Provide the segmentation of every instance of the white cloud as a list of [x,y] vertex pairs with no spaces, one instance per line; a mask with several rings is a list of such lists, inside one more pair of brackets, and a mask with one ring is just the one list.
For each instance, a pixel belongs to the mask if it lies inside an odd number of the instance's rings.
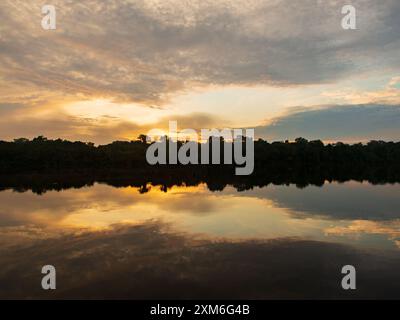
[[7,85],[7,99],[17,98],[21,88],[40,96],[48,96],[50,92],[59,96],[102,97],[125,101],[161,105],[172,95],[192,87],[212,84],[223,85],[231,84],[240,85],[266,84],[271,85],[299,85],[333,82],[352,74],[385,67],[399,70],[398,52],[400,47],[398,35],[400,31],[400,4],[397,0],[371,1],[353,1],[353,5],[358,9],[358,31],[352,32],[344,31],[340,26],[342,2],[310,0],[296,1],[240,1],[115,1],[89,0],[82,3],[63,0],[54,1],[57,11],[58,22],[56,31],[43,31],[40,26],[40,1],[5,0],[0,3],[1,32],[0,60],[1,84]]

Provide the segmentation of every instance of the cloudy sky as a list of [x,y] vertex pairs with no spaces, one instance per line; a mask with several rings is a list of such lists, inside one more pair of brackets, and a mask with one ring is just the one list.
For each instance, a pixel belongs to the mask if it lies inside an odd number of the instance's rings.
[[[367,141],[371,139],[400,140],[400,2],[396,0],[303,0],[299,1],[279,0],[106,0],[47,0],[57,9],[57,30],[44,30],[41,26],[43,0],[1,0],[0,5],[0,140],[43,135],[49,137],[105,143],[115,140],[130,140],[154,127],[167,128],[169,120],[177,120],[180,128],[255,127],[257,136],[270,140],[292,139],[301,136],[311,139],[320,138],[326,141]],[[341,7],[348,3],[357,9],[357,30],[344,30],[341,26]]]

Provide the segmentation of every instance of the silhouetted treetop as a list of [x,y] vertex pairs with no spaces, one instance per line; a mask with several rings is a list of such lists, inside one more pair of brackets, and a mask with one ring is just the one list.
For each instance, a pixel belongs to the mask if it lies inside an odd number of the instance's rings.
[[[146,151],[149,145],[145,135],[140,135],[136,141],[116,141],[110,144],[97,146],[90,142],[70,141],[59,139],[54,140],[39,136],[31,140],[24,138],[18,138],[11,142],[0,141],[0,172],[56,169],[79,168],[109,168],[132,169],[145,168],[149,167],[146,161]],[[278,167],[283,168],[310,167],[330,167],[341,166],[345,169],[360,166],[396,166],[400,164],[400,142],[371,141],[365,144],[358,143],[349,145],[341,142],[325,144],[319,140],[309,141],[303,138],[298,138],[293,142],[274,142],[270,143],[261,139],[254,141],[255,165],[256,171],[265,170]],[[229,143],[221,140],[220,143]],[[185,142],[177,142],[181,144]]]

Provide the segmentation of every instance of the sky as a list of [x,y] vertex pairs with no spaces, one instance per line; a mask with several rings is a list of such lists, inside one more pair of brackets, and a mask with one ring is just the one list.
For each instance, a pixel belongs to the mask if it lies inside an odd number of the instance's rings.
[[[363,142],[371,140],[400,140],[400,2],[396,0],[300,0],[296,1],[280,0],[191,0],[87,0],[83,2],[70,0],[47,0],[46,4],[54,5],[57,13],[57,30],[44,30],[41,25],[43,0],[1,0],[0,5],[0,140],[10,140],[20,137],[32,138],[41,135],[51,138],[90,141],[101,144],[117,140],[134,140],[140,134],[155,128],[167,129],[169,120],[178,121],[178,128],[255,128],[256,136],[270,141],[292,139],[299,136],[326,141]],[[356,8],[357,30],[343,30],[341,7],[349,4]]]

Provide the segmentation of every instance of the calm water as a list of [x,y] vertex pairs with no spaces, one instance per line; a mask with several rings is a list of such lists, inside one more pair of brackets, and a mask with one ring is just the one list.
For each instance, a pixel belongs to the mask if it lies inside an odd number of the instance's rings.
[[[58,192],[49,191],[41,195],[28,191],[21,193],[10,190],[0,191],[0,298],[220,298],[400,298],[400,184],[373,185],[366,183],[348,182],[343,184],[327,183],[322,187],[271,186],[240,192],[229,186],[222,191],[212,192],[203,184],[193,187],[173,187],[164,193],[159,186],[150,186],[146,194],[133,187],[117,188],[103,184]],[[57,270],[57,291],[41,291],[41,266],[53,264]],[[341,266],[351,264],[357,268],[357,291],[345,291],[341,289]]]

